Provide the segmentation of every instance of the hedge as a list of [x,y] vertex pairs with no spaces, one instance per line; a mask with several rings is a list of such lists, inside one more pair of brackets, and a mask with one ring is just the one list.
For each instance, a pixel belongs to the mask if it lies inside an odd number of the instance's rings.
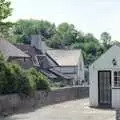
[[39,72],[35,69],[34,68],[27,70],[22,69],[19,65],[11,63],[5,62],[2,55],[0,53],[0,94],[7,94],[16,93],[29,95],[33,94],[36,90],[48,90],[50,89],[48,80],[43,74]]

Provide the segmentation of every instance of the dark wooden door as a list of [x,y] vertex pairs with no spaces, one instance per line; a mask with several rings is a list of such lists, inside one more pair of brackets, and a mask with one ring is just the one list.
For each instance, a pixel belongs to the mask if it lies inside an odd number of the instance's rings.
[[100,106],[101,105],[111,106],[111,71],[99,71],[98,74],[98,98],[99,96],[98,100]]

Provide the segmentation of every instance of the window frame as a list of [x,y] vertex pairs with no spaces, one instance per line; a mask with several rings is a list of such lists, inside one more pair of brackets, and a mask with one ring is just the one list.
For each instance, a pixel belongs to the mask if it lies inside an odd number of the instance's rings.
[[[113,87],[116,88],[120,88],[120,74],[120,70],[116,70],[114,71],[113,72]],[[117,74],[115,76],[115,72],[117,72]],[[119,79],[114,80],[116,79],[114,78],[119,78]],[[116,85],[115,83],[116,81]]]

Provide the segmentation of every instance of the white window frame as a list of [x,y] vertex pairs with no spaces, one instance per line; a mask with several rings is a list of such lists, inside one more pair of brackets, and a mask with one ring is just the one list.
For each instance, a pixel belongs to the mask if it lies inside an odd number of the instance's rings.
[[[120,73],[120,70],[114,70],[113,73],[113,87],[116,88],[120,88],[120,74],[119,72],[119,76],[118,73],[119,71]],[[118,85],[119,82],[119,85],[116,86],[115,84],[115,77],[116,77],[119,78],[119,81],[116,81]],[[114,75],[115,72],[117,72],[117,75],[115,76]]]

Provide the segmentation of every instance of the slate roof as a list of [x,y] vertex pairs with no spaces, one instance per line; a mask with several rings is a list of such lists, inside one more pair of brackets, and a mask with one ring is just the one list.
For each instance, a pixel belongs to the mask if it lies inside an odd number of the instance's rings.
[[6,40],[1,40],[0,38],[0,50],[3,54],[5,58],[6,61],[9,57],[19,57],[17,58],[26,57],[30,57],[30,56],[26,54],[22,51],[16,47],[8,41]]
[[34,47],[30,45],[19,44],[15,44],[15,46],[23,51],[31,56],[38,55],[38,54],[42,54],[42,52],[38,49],[37,49]]
[[[26,53],[30,56],[32,57],[32,60],[33,60],[34,64],[40,64],[41,63],[40,60],[43,56],[42,55],[43,55],[42,51],[30,45],[24,45],[24,44],[15,44],[15,46],[23,51]],[[55,63],[50,58],[46,56],[46,58],[48,60],[48,62],[46,60],[44,62],[49,65],[48,66],[56,66]],[[41,55],[41,56],[40,55]]]
[[34,63],[37,63],[39,61],[36,61],[36,55],[41,55],[43,53],[38,49],[37,49],[34,47],[30,45],[19,44],[15,44],[15,46],[26,53],[30,56],[32,57]]
[[61,49],[63,50],[47,50],[47,54],[55,61],[57,62],[55,63],[57,63],[61,66],[76,66],[78,64],[81,52],[81,50],[65,50]]
[[40,72],[41,72],[49,78],[52,79],[56,79],[57,77],[57,76],[48,70],[46,69],[41,69]]
[[52,68],[48,70],[52,71],[51,72],[58,76],[68,80],[72,78],[67,75],[64,75],[62,72],[58,71],[53,68]]

